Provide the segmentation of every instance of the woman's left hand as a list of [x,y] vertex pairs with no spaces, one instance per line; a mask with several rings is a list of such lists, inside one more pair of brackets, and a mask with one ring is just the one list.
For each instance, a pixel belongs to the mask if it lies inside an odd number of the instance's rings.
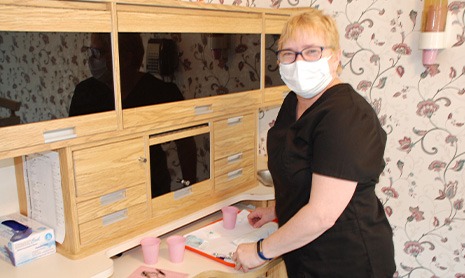
[[246,243],[240,244],[237,248],[235,253],[234,253],[232,258],[236,263],[235,269],[244,271],[242,272],[247,272],[251,269],[255,268],[267,262],[263,260],[258,256],[257,251],[256,243]]

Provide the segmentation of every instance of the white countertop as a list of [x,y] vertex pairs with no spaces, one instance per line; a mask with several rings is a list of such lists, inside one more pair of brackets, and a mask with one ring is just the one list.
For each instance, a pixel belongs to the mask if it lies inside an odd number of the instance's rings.
[[[0,277],[16,278],[35,277],[65,277],[69,278],[80,277],[127,277],[140,266],[144,265],[139,243],[144,236],[155,236],[163,238],[172,233],[184,234],[222,217],[218,212],[222,207],[244,201],[262,201],[274,199],[274,187],[267,187],[260,184],[258,186],[235,196],[221,201],[213,205],[162,226],[156,228],[130,240],[103,251],[78,260],[71,260],[58,253],[44,257],[21,266],[15,267],[0,259]],[[164,240],[162,240],[158,263],[152,267],[187,273],[193,277],[205,271],[219,271],[233,273],[237,272],[232,268],[204,257],[186,249],[184,261],[178,264],[171,263],[168,259],[168,251]],[[111,258],[112,256],[123,253],[120,257]]]

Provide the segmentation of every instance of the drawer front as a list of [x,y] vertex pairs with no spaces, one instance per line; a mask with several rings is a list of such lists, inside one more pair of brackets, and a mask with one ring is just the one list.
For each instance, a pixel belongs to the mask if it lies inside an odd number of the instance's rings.
[[252,113],[247,115],[242,115],[214,122],[213,124],[214,128],[214,142],[215,160],[241,151],[242,150],[249,150],[254,148],[256,131],[255,119]]
[[130,187],[145,182],[145,171],[146,163],[140,160],[144,157],[144,141],[140,138],[120,142],[74,151],[73,155],[77,198],[83,196],[90,197],[88,196],[98,197],[117,190]]
[[215,176],[217,177],[228,173],[237,169],[245,167],[254,164],[254,150],[247,150],[247,151],[235,153],[217,160],[215,162]]
[[147,201],[146,190],[146,185],[141,183],[140,185],[115,191],[93,199],[78,203],[77,206],[78,222],[81,224],[104,216]]
[[142,203],[104,216],[79,225],[80,235],[80,240],[82,245],[93,244],[107,240],[111,240],[124,235],[136,229],[141,224],[148,219],[148,209],[146,203]]
[[124,127],[150,126],[153,128],[169,128],[174,125],[198,123],[207,121],[212,118],[219,117],[225,117],[234,113],[242,113],[240,111],[254,111],[258,110],[258,104],[261,100],[261,91],[237,93],[186,100],[180,102],[166,103],[156,105],[140,107],[136,109],[125,109],[123,112],[123,123]]
[[191,186],[152,199],[152,218],[157,219],[157,223],[164,224],[171,222],[175,219],[181,218],[188,214],[205,208],[205,203],[211,200],[211,195],[213,191],[214,180],[210,179],[195,184]]
[[244,186],[246,186],[254,182],[256,183],[256,179],[254,173],[254,165],[249,165],[244,167],[235,169],[230,171],[223,175],[219,176],[215,178],[215,192],[222,191],[233,191]]

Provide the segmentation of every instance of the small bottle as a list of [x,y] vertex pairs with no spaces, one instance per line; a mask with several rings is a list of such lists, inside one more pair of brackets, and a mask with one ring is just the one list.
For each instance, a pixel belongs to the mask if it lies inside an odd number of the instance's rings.
[[[446,20],[447,16],[447,12],[448,0],[425,0],[424,4],[424,8],[422,16],[422,25],[421,29],[422,33],[441,33],[445,31]],[[436,59],[439,49],[443,47],[444,40],[444,36],[431,34],[430,48],[424,48],[423,53],[422,60],[424,65],[430,65],[435,64]]]

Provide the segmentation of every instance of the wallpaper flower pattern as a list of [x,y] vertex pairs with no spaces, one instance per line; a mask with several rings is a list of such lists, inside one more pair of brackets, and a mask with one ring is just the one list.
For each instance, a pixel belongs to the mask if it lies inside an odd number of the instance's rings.
[[[351,84],[371,103],[388,135],[385,157],[387,164],[376,191],[385,208],[386,213],[393,228],[397,269],[394,277],[465,277],[465,125],[465,56],[464,52],[465,26],[465,1],[449,1],[448,12],[448,27],[450,48],[441,51],[436,64],[426,67],[421,64],[421,52],[418,48],[423,1],[353,0],[340,1],[326,0],[271,0],[225,1],[209,1],[209,3],[261,7],[283,8],[288,7],[311,7],[322,9],[335,18],[339,26],[343,53],[343,80]],[[266,155],[266,132],[272,125],[279,109],[261,110],[259,149],[260,155]]]

